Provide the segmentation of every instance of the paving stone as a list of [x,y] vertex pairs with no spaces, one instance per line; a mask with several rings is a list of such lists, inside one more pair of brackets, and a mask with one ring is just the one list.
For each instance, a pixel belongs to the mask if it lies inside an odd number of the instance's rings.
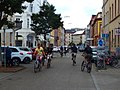
[[11,73],[19,71],[25,69],[25,67],[24,66],[20,66],[14,67],[16,66],[10,67],[6,67],[0,66],[0,72],[9,73],[7,72]]

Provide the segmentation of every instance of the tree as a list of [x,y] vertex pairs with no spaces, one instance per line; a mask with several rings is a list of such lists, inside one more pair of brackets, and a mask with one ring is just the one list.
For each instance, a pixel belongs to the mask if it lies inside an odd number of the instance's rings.
[[32,15],[31,20],[32,18],[33,23],[31,25],[31,29],[36,32],[34,33],[37,35],[44,34],[44,38],[46,41],[46,34],[49,33],[54,29],[58,29],[60,26],[63,27],[63,22],[61,21],[62,17],[61,19],[61,14],[56,14],[55,12],[56,10],[54,6],[49,4],[48,1],[46,4],[45,1],[41,7],[40,5],[40,11],[37,13]]
[[26,8],[26,6],[22,6],[22,5],[25,1],[30,2],[34,1],[32,0],[0,0],[0,30],[1,28],[4,24],[10,24],[7,26],[10,26],[10,28],[13,23],[9,21],[7,21],[7,19],[8,15],[12,16],[14,13],[19,12],[17,13],[21,13],[24,11],[22,10]]

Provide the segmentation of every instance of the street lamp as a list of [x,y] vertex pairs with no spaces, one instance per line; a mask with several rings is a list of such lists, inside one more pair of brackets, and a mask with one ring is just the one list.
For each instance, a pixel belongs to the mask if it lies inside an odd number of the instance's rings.
[[[15,28],[13,32],[14,32],[14,42],[17,47],[18,41],[18,31],[17,33],[16,31],[22,28],[22,22],[24,21],[20,20],[17,20],[17,19],[13,22],[15,22]],[[16,41],[15,38],[15,33],[16,32]]]
[[5,35],[7,27],[7,25],[4,25],[3,28],[3,33],[4,31],[3,36],[4,49],[4,59],[3,57],[4,63],[5,68],[6,66],[6,53],[5,44],[6,40]]

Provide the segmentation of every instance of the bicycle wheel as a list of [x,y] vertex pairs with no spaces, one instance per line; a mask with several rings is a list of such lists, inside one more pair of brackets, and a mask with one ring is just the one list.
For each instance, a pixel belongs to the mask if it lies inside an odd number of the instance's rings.
[[81,71],[84,71],[85,67],[85,63],[84,65],[85,62],[83,61],[81,65]]
[[119,62],[117,59],[114,59],[111,64],[111,66],[115,67]]
[[92,68],[92,63],[88,63],[87,66],[87,72],[90,73]]
[[43,64],[39,63],[38,68],[39,71],[41,71],[42,67],[42,65]]
[[38,70],[39,66],[39,62],[36,60],[34,63],[34,72],[35,74]]
[[47,66],[47,68],[50,68],[51,66],[51,59],[48,59]]

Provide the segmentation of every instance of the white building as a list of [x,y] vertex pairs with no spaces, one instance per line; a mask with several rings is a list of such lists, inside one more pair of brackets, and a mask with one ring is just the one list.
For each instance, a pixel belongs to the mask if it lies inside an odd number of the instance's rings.
[[[32,13],[36,13],[40,10],[39,6],[42,5],[43,1],[47,2],[47,0],[34,0],[34,2],[30,3],[26,2],[22,4],[25,5],[27,7],[22,14],[16,13],[14,14],[12,18],[8,18],[13,22],[17,21],[15,20],[20,21],[22,21],[22,26],[21,24],[22,28],[20,29],[17,28],[13,29],[6,29],[5,31],[3,30],[0,31],[1,33],[1,43],[3,46],[5,40],[5,45],[10,46],[8,45],[12,45],[15,46],[13,45],[27,47],[27,46],[30,47],[35,47],[36,45],[36,40],[34,30],[33,32],[30,28],[32,27],[30,25],[32,21],[31,22],[31,17]],[[42,40],[43,40],[43,36],[40,36],[39,39]]]

